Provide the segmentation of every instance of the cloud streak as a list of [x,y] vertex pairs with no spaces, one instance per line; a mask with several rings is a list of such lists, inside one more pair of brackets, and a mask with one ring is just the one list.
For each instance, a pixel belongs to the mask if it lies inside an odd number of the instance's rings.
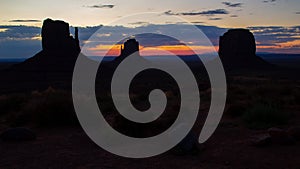
[[139,21],[137,22],[128,23],[131,25],[145,25],[143,26],[148,25],[151,24],[149,22]]
[[218,20],[222,20],[222,18],[209,18],[209,20],[217,21]]
[[263,50],[267,50],[268,52],[272,51],[273,52],[286,53],[284,52],[290,53],[294,52],[295,53],[299,53],[300,51],[300,46],[299,48],[300,42],[300,26],[287,27],[277,26],[266,26],[264,27],[249,27],[249,28],[254,34],[256,40],[257,46],[258,49]]
[[115,7],[115,5],[111,4],[98,4],[100,5],[95,5],[87,6],[85,7],[92,8],[99,8],[106,9],[110,9]]
[[18,23],[25,22],[41,22],[41,20],[29,19],[17,19],[15,20],[10,20],[7,22],[14,22]]
[[227,10],[223,9],[214,9],[216,10],[211,10],[196,12],[190,12],[180,13],[183,15],[216,15],[229,14],[229,12]]
[[215,10],[210,10],[195,12],[187,12],[175,13],[170,10],[169,10],[163,13],[166,15],[176,15],[191,16],[196,16],[200,15],[205,16],[223,15],[229,14],[229,12],[225,9],[213,9]]
[[228,7],[234,7],[232,8],[237,7],[242,7],[243,3],[236,3],[226,2],[222,2],[222,4],[226,5]]
[[197,24],[204,24],[206,22],[200,21],[195,21],[190,23]]
[[163,13],[166,15],[179,15],[179,13],[175,13],[170,10],[167,11]]
[[265,3],[273,3],[277,1],[275,0],[265,0],[261,2]]

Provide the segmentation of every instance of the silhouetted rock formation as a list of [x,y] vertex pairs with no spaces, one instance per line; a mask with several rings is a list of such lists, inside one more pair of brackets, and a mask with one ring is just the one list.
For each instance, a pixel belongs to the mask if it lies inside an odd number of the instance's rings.
[[129,39],[124,43],[123,47],[121,44],[121,47],[120,56],[115,59],[116,62],[121,61],[127,57],[128,56],[136,52],[138,53],[136,53],[139,57],[139,42],[134,39]]
[[255,55],[256,49],[255,40],[253,35],[249,30],[245,29],[231,29],[222,36],[220,38],[220,45],[219,52],[221,56],[225,55],[225,56],[229,55],[233,57],[246,56]]
[[255,54],[256,52],[256,48],[255,39],[252,33],[247,29],[231,29],[222,36],[220,37],[219,46],[219,54],[225,68],[229,69],[244,68],[248,69],[251,68],[267,68],[272,66],[266,62]]
[[75,39],[70,35],[69,24],[63,21],[55,21],[50,19],[46,19],[43,23],[42,30],[42,45],[43,49],[38,53],[32,57],[19,64],[14,65],[5,72],[5,75],[7,83],[14,84],[18,89],[26,88],[26,85],[23,83],[30,83],[35,85],[31,88],[48,88],[48,86],[53,86],[57,87],[57,83],[63,86],[71,86],[72,75],[75,63],[80,52],[80,49],[78,37],[78,28],[75,28]]
[[28,59],[24,62],[15,66],[16,69],[21,69],[27,71],[42,71],[46,73],[52,71],[58,72],[67,71],[73,71],[74,65],[78,55],[80,51],[78,36],[78,28],[75,28],[75,39],[70,34],[69,28],[69,24],[63,21],[55,21],[50,19],[46,19],[43,23],[42,30],[42,44],[43,50],[31,58]]
[[43,23],[42,30],[42,44],[43,50],[56,51],[62,50],[63,51],[74,51],[79,52],[79,47],[78,32],[78,28],[75,28],[75,40],[71,35],[70,37],[69,24],[63,21],[54,21],[50,19],[46,19]]
[[124,44],[124,49],[121,45],[121,56],[127,56],[135,52],[138,52],[139,50],[139,43],[135,40],[137,39],[131,39],[127,40]]

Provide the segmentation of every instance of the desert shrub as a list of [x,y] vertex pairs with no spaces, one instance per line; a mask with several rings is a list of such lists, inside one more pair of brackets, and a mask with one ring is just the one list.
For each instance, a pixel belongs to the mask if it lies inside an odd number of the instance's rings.
[[241,85],[232,85],[231,87],[230,85],[229,91],[233,91],[231,92],[235,95],[246,95],[247,93],[247,88]]
[[63,91],[57,90],[55,90],[50,88],[43,92],[38,92],[32,93],[31,98],[26,104],[23,109],[23,113],[27,115],[26,117],[31,117],[34,123],[35,123],[40,126],[54,126],[69,125],[73,125],[78,123],[76,115],[73,106],[71,93]]
[[4,95],[0,96],[0,115],[6,114],[8,113],[15,112],[19,111],[22,107],[27,98],[25,94],[12,94],[10,95]]
[[295,103],[298,103],[299,105],[300,101],[300,90],[299,89],[295,91],[294,94],[294,99]]
[[230,105],[226,111],[226,114],[230,115],[232,117],[238,117],[242,116],[245,111],[248,107],[249,105],[245,103],[236,103],[238,104],[234,104]]
[[245,111],[242,117],[243,119],[246,123],[248,127],[255,129],[263,129],[279,125],[282,125],[287,123],[289,119],[289,114],[282,111],[280,107],[280,106],[277,105],[271,102],[265,101],[267,102],[259,102],[255,103],[252,107]]
[[251,100],[252,98],[251,92],[251,87],[247,86],[239,85],[234,84],[236,85],[232,85],[228,86],[227,93],[227,103],[230,103],[235,104],[236,101],[245,100]]
[[289,84],[282,84],[279,82],[270,82],[266,84],[258,84],[254,87],[254,91],[253,92],[259,95],[264,96],[278,96],[285,97],[293,94],[293,92],[294,86]]

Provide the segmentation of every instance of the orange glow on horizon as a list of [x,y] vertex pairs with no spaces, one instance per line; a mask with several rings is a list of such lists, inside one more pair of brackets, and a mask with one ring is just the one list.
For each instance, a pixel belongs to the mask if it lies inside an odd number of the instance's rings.
[[[157,55],[155,56],[162,55],[168,55],[168,53],[172,53],[176,55],[188,55],[201,54],[208,53],[217,52],[218,48],[218,46],[195,46],[175,45],[162,45],[164,46],[160,46],[148,47],[140,46],[140,54],[144,56],[150,56]],[[121,45],[98,45],[95,47],[86,49],[86,52],[91,56],[118,56],[120,55]],[[162,51],[168,51],[167,53]]]
[[292,40],[294,41],[290,41],[279,43],[275,43],[274,45],[270,46],[261,45],[257,44],[258,53],[259,52],[265,52],[274,53],[274,51],[276,51],[280,53],[300,53],[300,40]]
[[[143,56],[157,56],[170,55],[170,53],[174,54],[175,55],[189,55],[209,53],[217,52],[218,50],[218,46],[201,46],[191,45],[187,46],[183,45],[165,45],[161,46],[156,46],[150,47],[140,46],[140,54]],[[282,42],[284,43],[279,43],[269,46],[257,44],[257,52],[265,52],[274,53],[274,51],[277,51],[277,53],[300,53],[300,40],[292,40],[294,41]],[[87,55],[92,56],[120,56],[121,44],[117,44],[119,45],[97,45],[96,47],[88,48],[85,49]],[[163,52],[166,51],[168,52]]]
[[294,40],[292,41],[285,42],[283,43],[279,43],[279,46],[282,48],[287,48],[300,47],[300,40]]
[[88,48],[87,51],[90,54],[88,55],[97,56],[116,56],[120,55],[121,45],[97,45],[97,46],[92,48]]

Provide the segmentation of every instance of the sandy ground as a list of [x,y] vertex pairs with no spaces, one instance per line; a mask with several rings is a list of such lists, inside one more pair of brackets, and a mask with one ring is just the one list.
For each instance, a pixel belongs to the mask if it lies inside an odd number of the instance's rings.
[[36,141],[13,143],[0,142],[0,169],[30,169],[34,168],[69,169],[102,168],[126,168],[130,169],[151,168],[168,168],[192,169],[196,168],[207,169],[227,169],[231,168],[238,169],[299,169],[300,165],[299,156],[300,158],[300,145],[298,141],[295,145],[271,145],[264,147],[256,147],[252,145],[253,137],[260,135],[265,131],[250,130],[232,122],[223,120],[213,136],[205,143],[197,154],[177,155],[170,151],[158,156],[144,159],[132,159],[120,157],[107,152],[96,145],[86,135],[81,128],[34,129],[38,136]]
[[[282,145],[274,144],[263,147],[257,147],[252,144],[254,138],[266,133],[266,130],[252,130],[246,127],[242,124],[240,119],[230,118],[225,114],[219,126],[214,134],[207,142],[203,144],[197,154],[180,155],[173,153],[172,150],[158,156],[142,159],[132,159],[120,157],[112,154],[104,150],[93,143],[80,127],[40,128],[33,127],[32,130],[37,134],[37,139],[33,141],[21,142],[6,142],[0,141],[0,169],[31,169],[35,168],[48,169],[100,169],[104,168],[137,169],[178,169],[260,169],[300,169],[300,143],[299,141],[292,145]],[[292,120],[286,128],[300,124],[299,105],[297,108],[291,107],[290,110],[294,110],[297,114]],[[253,83],[255,85],[261,83],[256,77]],[[200,125],[195,127],[198,134],[201,129]],[[0,123],[0,132],[4,129]],[[247,84],[251,82],[252,80],[247,79]],[[287,84],[294,82],[288,81]]]

